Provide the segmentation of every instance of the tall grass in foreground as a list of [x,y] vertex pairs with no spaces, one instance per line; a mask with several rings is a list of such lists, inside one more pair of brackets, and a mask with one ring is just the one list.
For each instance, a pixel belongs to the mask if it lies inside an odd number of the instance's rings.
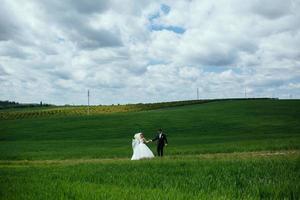
[[300,165],[299,154],[284,156],[260,157],[234,158],[230,157],[214,159],[201,159],[194,157],[171,159],[161,159],[138,161],[129,161],[119,160],[105,161],[97,163],[90,163],[78,164],[74,163],[48,164],[4,164],[0,165],[0,194],[3,199],[96,199],[203,199],[300,199]]

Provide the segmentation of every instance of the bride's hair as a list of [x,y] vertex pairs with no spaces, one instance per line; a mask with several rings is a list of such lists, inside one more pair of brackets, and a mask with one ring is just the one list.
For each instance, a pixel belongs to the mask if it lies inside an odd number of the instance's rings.
[[135,139],[140,139],[140,137],[141,133],[136,133],[134,136]]

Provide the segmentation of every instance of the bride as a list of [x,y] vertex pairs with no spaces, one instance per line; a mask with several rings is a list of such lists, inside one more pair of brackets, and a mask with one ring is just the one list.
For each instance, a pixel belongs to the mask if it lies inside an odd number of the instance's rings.
[[134,139],[132,141],[133,155],[131,159],[132,160],[139,160],[145,158],[153,158],[154,156],[152,152],[147,146],[145,143],[147,143],[150,141],[147,141],[144,137],[143,133],[138,133],[134,135]]

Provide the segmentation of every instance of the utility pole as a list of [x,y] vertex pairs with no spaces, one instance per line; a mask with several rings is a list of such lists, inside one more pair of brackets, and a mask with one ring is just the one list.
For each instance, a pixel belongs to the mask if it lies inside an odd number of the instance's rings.
[[197,100],[199,100],[199,88],[197,88]]
[[90,102],[89,97],[90,99],[90,94],[89,89],[87,94],[88,98],[88,115],[90,114],[89,105],[90,107]]
[[247,92],[245,87],[245,98],[247,98]]

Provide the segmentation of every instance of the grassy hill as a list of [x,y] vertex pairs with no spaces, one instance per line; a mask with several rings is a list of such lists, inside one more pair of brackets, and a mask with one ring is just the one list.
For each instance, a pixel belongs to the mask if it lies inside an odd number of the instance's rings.
[[[295,199],[300,198],[300,158],[300,100],[282,100],[262,99],[260,100],[237,100],[217,101],[177,106],[161,106],[156,108],[135,110],[128,112],[96,113],[90,115],[77,114],[32,116],[26,114],[20,117],[1,118],[0,123],[0,193],[7,199],[101,199],[105,198],[110,199],[170,199],[200,199],[206,198],[225,199],[282,198]],[[168,136],[169,144],[166,148],[166,158],[133,162],[129,161],[132,153],[131,140],[133,134],[142,130],[147,138],[152,138],[158,128],[163,128]],[[23,112],[37,112],[34,110],[28,111],[5,110],[6,113]],[[155,153],[155,144],[148,145]]]
[[[38,159],[73,158],[130,157],[132,151],[130,145],[133,134],[142,130],[147,138],[153,138],[157,129],[162,127],[168,135],[170,142],[167,152],[168,155],[245,151],[288,149],[298,149],[300,142],[300,101],[268,100],[250,100],[246,101],[220,101],[197,105],[193,105],[148,111],[106,114],[87,116],[66,116],[31,118],[8,120],[2,120],[0,128],[0,159]],[[151,149],[155,150],[155,144],[150,144]]]

